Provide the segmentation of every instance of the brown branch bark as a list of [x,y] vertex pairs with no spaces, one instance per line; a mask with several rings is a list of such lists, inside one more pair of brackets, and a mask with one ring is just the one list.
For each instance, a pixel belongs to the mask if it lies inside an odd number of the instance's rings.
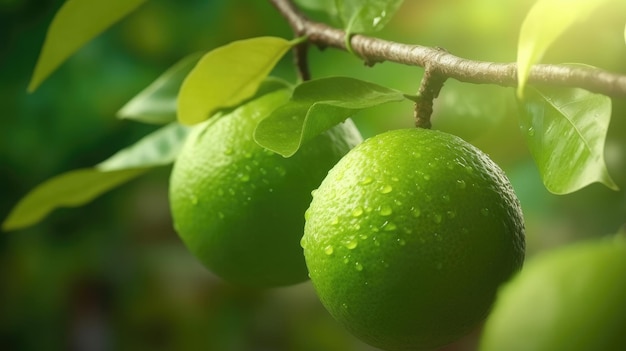
[[[350,43],[354,52],[370,65],[380,62],[387,61],[429,68],[433,73],[464,82],[480,84],[493,84],[513,87],[517,86],[517,67],[515,63],[502,63],[478,61],[462,58],[436,48],[393,42],[363,35],[352,35]],[[531,84],[543,84],[557,86],[578,87],[594,92],[617,97],[626,97],[626,75],[609,72],[601,69],[562,65],[539,64],[532,67],[528,81]],[[297,9],[291,0],[269,0],[288,22],[298,36],[308,36],[308,42],[324,48],[329,47],[345,50],[345,31],[309,19]]]

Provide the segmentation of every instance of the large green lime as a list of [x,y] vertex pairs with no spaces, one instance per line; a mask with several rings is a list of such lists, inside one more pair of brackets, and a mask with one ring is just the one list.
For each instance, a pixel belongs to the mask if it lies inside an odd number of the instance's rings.
[[319,185],[329,169],[360,140],[360,135],[352,122],[348,121],[308,142],[292,158],[285,158],[257,145],[253,139],[253,132],[259,120],[288,99],[289,92],[285,90],[265,95],[223,116],[215,117],[194,129],[183,147],[172,171],[170,183],[170,204],[176,230],[189,249],[212,271],[226,280],[236,284],[256,286],[277,286],[297,283],[307,279],[307,271],[299,242],[303,232],[305,211],[311,200],[311,191]]
[[522,213],[517,199],[504,173],[484,153],[457,137],[441,132],[416,128],[386,132],[369,139],[352,150],[332,169],[316,192],[306,215],[307,220],[302,244],[311,279],[322,302],[331,314],[355,335],[368,343],[386,350],[421,350],[432,349],[454,341],[471,330],[487,315],[499,286],[523,265],[525,243]]
[[517,277],[505,285],[498,297],[492,313],[486,321],[480,349],[486,351],[551,351],[556,350],[579,351],[618,351],[626,349],[626,237],[617,237],[591,240],[543,253],[531,260]]

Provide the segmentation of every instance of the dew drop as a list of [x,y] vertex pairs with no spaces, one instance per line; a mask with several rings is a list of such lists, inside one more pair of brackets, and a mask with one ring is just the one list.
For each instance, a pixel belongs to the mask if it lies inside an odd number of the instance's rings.
[[528,128],[527,132],[528,136],[533,137],[535,134],[535,129],[533,127],[529,127],[531,128]]
[[333,254],[334,252],[333,246],[329,245],[325,247],[324,252],[325,254],[329,256]]
[[373,182],[373,178],[368,176],[364,178],[359,182],[359,184],[364,185],[371,184]]
[[379,245],[380,247],[380,241],[376,239],[378,238],[374,237],[373,236],[374,245],[378,247]]
[[357,207],[353,209],[351,213],[353,217],[360,217],[363,213],[364,211],[362,207]]
[[363,271],[363,267],[361,263],[357,262],[355,264],[355,269],[358,271]]
[[388,185],[383,185],[379,190],[380,193],[385,194],[391,193],[393,191],[393,187],[392,186],[387,184]]
[[482,208],[480,211],[482,215],[486,217],[487,216],[489,215],[489,209],[487,208]]
[[397,182],[399,181],[399,178],[394,176],[394,177],[391,178],[392,181]]
[[385,231],[393,231],[397,229],[397,225],[392,222],[390,222],[386,221],[382,226],[381,228]]
[[452,219],[456,217],[456,212],[454,210],[450,210],[446,212],[448,218]]
[[393,211],[391,207],[387,205],[382,205],[379,212],[381,216],[387,216],[391,215]]
[[467,165],[466,167],[465,165],[465,169],[468,174],[472,174],[474,171],[474,170],[471,166]]
[[421,216],[421,210],[418,208],[411,208],[411,213],[413,217],[417,218]]
[[280,166],[276,166],[275,169],[275,170],[280,176],[284,176],[286,175],[286,171],[284,167]]
[[428,174],[424,174],[423,177],[423,179],[427,181],[431,179],[431,176]]
[[358,245],[358,241],[354,238],[352,237],[343,242],[344,246],[348,249],[351,250],[355,249]]
[[399,238],[398,240],[397,238],[397,242],[400,246],[404,246],[406,245],[406,241],[403,239]]
[[331,225],[335,226],[339,224],[339,217],[334,217],[330,222]]
[[238,173],[237,176],[238,180],[242,182],[248,182],[250,179],[250,175],[246,173]]
[[456,183],[456,187],[459,189],[464,189],[466,188],[466,184],[464,180],[457,180]]
[[443,195],[442,198],[444,202],[450,202],[450,196],[446,194],[447,195]]
[[350,261],[350,257],[348,254],[347,256],[343,256],[343,262],[344,264],[348,264]]
[[368,237],[368,235],[366,234],[360,234],[359,237],[361,240],[366,240]]
[[432,216],[433,221],[437,224],[440,224],[442,221],[442,216],[440,214],[436,213],[435,212]]
[[442,236],[438,233],[434,232],[436,233],[433,233],[433,235],[437,241],[441,241],[443,240]]

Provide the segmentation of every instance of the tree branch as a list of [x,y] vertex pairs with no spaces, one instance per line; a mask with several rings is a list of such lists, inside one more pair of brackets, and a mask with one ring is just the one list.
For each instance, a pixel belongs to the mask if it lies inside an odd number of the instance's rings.
[[[413,66],[428,67],[431,73],[465,82],[479,84],[493,84],[513,87],[517,86],[517,67],[515,63],[502,63],[478,61],[461,58],[436,48],[399,43],[361,35],[353,35],[350,42],[353,51],[369,65],[380,62],[389,61]],[[579,87],[593,92],[616,97],[626,97],[626,76],[599,69],[576,66],[543,64],[532,65],[528,82],[532,84],[543,84],[556,86]],[[346,50],[345,41],[346,32],[319,22],[312,21],[296,8],[291,0],[269,0],[288,22],[298,36],[307,36],[309,42],[323,48],[328,47]]]

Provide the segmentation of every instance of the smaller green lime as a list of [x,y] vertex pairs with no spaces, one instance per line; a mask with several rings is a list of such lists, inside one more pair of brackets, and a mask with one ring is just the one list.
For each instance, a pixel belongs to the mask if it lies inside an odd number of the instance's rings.
[[193,129],[185,143],[172,170],[170,181],[170,204],[176,230],[191,252],[208,268],[222,278],[234,284],[259,287],[269,287],[293,284],[307,280],[308,274],[299,242],[303,232],[305,211],[311,200],[311,191],[319,185],[329,169],[362,138],[352,122],[348,121],[318,136],[307,143],[292,157],[286,158],[261,147],[253,139],[253,133],[259,121],[290,98],[290,90],[278,90],[264,95],[235,109],[229,114],[214,117]]
[[540,254],[529,262],[518,276],[503,287],[492,312],[487,320],[481,341],[480,351],[551,351],[556,350],[579,351],[617,351],[626,349],[626,238],[619,236],[614,238],[594,239]]

